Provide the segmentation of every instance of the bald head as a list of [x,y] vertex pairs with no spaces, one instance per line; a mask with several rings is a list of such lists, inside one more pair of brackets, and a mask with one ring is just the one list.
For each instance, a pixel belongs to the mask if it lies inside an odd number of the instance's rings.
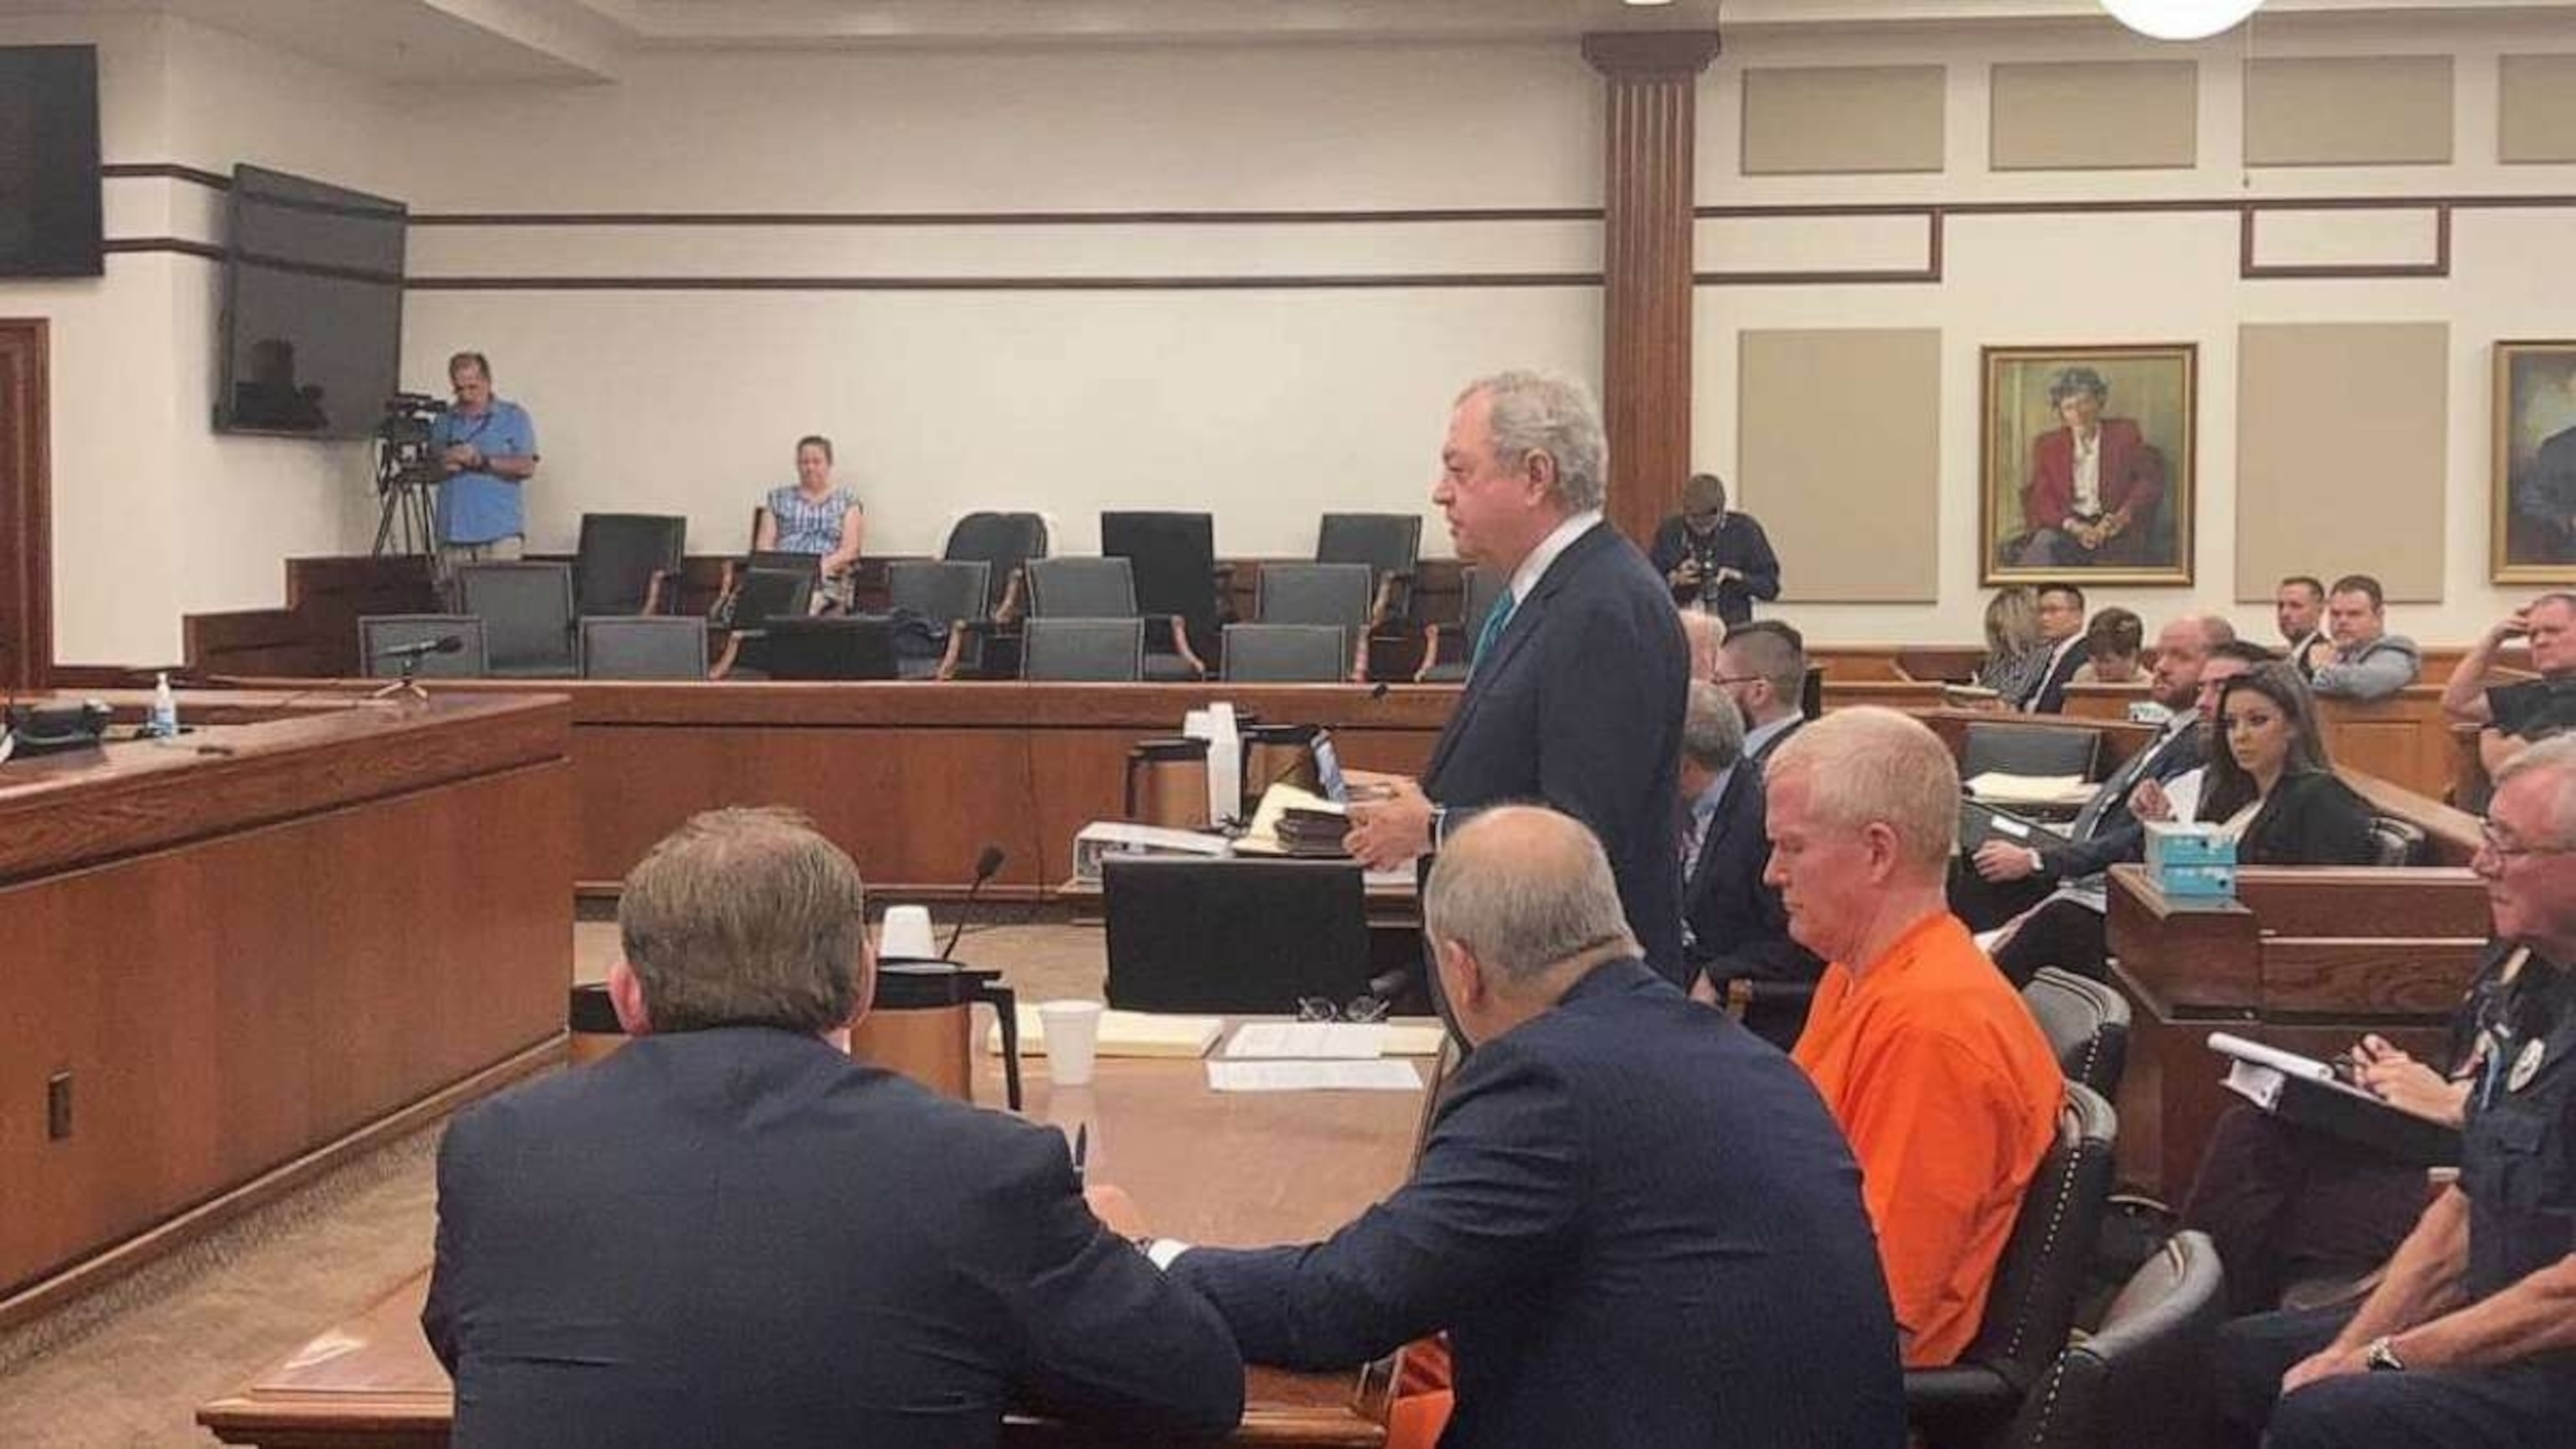
[[1584,968],[1612,955],[1635,953],[1611,869],[1600,843],[1580,821],[1540,806],[1510,806],[1484,811],[1445,840],[1429,877],[1423,903],[1426,929],[1437,941],[1461,946],[1505,990],[1540,990],[1551,999]]

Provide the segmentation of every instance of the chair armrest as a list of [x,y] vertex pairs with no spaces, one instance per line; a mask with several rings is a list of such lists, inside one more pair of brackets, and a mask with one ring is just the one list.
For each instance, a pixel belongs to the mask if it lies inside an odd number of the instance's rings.
[[746,636],[746,631],[730,631],[718,658],[709,670],[707,678],[711,680],[721,680],[727,678],[735,666],[742,642]]
[[1409,580],[1409,575],[1390,570],[1380,576],[1372,603],[1367,629],[1372,632],[1387,625],[1392,618],[1397,590]]
[[1364,629],[1356,631],[1347,679],[1351,684],[1365,684],[1370,682],[1370,661],[1371,637],[1368,631]]
[[1187,663],[1199,679],[1203,680],[1209,677],[1209,671],[1205,663],[1195,653],[1188,638],[1186,622],[1180,615],[1163,616],[1168,623],[1173,645],[1173,651]]
[[1999,1420],[2015,1411],[2023,1394],[1992,1368],[1964,1364],[1904,1370],[1904,1392],[1908,1422],[1939,1442],[1938,1428]]
[[968,621],[958,620],[951,624],[944,653],[933,675],[934,680],[944,682],[955,679],[960,657],[970,632]]
[[998,624],[1008,624],[1018,621],[1025,609],[1026,573],[1023,567],[1014,567],[1007,576],[1003,597],[992,613],[991,622]]
[[1422,658],[1414,677],[1414,683],[1427,683],[1428,674],[1439,664],[1439,647],[1444,625],[1432,623],[1425,626]]
[[[657,569],[652,572],[640,613],[647,616],[657,616],[665,613],[664,602],[665,589],[672,585],[677,577],[672,571]],[[730,579],[730,565],[726,576]]]

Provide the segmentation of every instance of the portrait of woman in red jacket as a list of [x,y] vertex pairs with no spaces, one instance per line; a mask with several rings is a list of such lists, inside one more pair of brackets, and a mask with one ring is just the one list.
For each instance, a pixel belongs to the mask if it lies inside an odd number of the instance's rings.
[[[2122,366],[2127,358],[2077,359],[2029,350],[1988,349],[1988,582],[1997,577],[2046,577],[2097,570],[2137,573],[2140,581],[2187,581],[2189,526],[2186,486],[2189,452],[2191,365],[2188,348],[2137,349],[2164,366]],[[2146,384],[2144,399],[2116,401],[2108,370]],[[2044,381],[2045,414],[2037,407]]]

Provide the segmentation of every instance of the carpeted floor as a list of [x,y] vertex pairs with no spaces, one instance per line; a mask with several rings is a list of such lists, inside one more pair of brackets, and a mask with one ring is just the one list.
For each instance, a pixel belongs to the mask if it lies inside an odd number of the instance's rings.
[[[388,1146],[104,1291],[0,1340],[0,1445],[13,1449],[118,1449],[215,1444],[192,1420],[195,1406],[239,1386],[330,1324],[353,1314],[429,1261],[434,1221],[433,1162],[438,1133],[434,1127]],[[1105,966],[1097,928],[1039,924],[991,926],[966,935],[958,959],[1004,969],[1024,1002],[1060,996],[1098,997]],[[603,976],[617,949],[613,924],[587,921],[576,927],[575,976],[588,981]]]

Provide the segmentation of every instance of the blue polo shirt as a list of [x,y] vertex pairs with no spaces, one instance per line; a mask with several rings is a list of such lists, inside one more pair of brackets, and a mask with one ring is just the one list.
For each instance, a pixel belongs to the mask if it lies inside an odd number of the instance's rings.
[[[440,491],[438,530],[440,540],[452,544],[482,544],[525,534],[521,483],[484,471],[460,472],[445,479]],[[478,418],[452,410],[442,414],[431,425],[430,446],[433,459],[459,443],[475,447],[485,458],[538,456],[538,445],[533,423],[526,411],[514,403],[495,398]]]

